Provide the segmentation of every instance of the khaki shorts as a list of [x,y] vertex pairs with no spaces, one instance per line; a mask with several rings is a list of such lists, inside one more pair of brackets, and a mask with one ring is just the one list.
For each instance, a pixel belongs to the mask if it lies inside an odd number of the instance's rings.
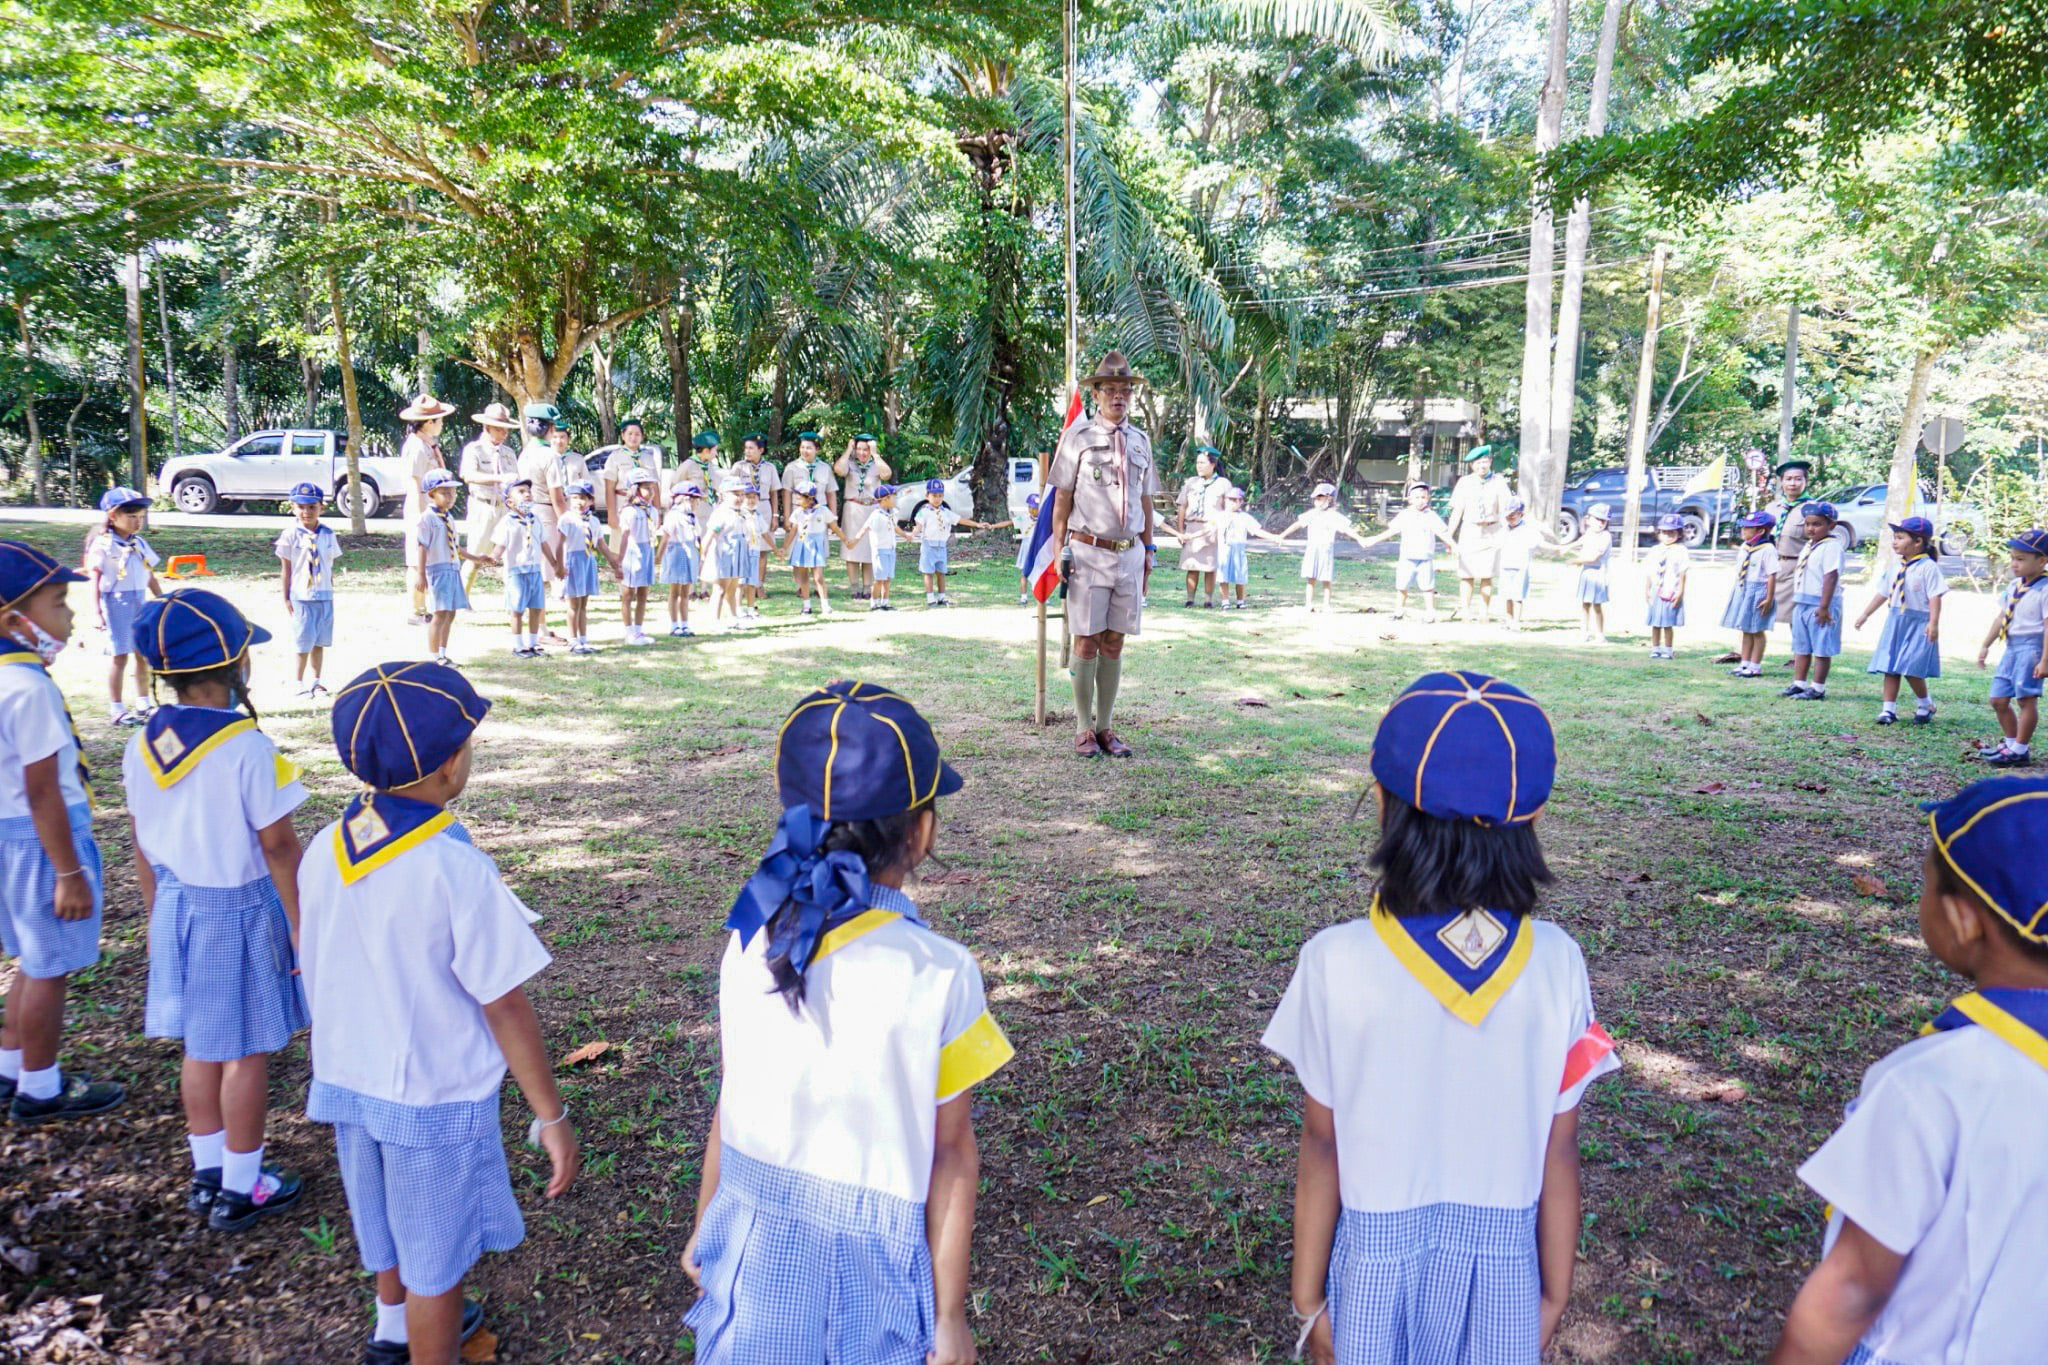
[[1144,546],[1135,543],[1131,549],[1120,553],[1076,542],[1071,545],[1073,565],[1065,609],[1071,634],[1078,637],[1095,635],[1107,630],[1130,636],[1140,634],[1142,578],[1145,558]]
[[501,505],[488,503],[475,498],[469,507],[465,523],[465,530],[470,553],[481,556],[492,554],[492,535],[503,515]]

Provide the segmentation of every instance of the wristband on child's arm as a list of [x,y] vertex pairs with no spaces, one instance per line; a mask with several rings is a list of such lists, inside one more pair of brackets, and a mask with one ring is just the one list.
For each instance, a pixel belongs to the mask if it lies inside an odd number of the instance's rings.
[[570,1109],[564,1101],[561,1114],[551,1120],[543,1120],[536,1116],[530,1123],[527,1135],[527,1146],[537,1148],[541,1145],[542,1134],[546,1129],[568,1121]]
[[1327,1309],[1327,1299],[1311,1313],[1304,1314],[1290,1303],[1290,1311],[1299,1329],[1292,1356],[1296,1360],[1302,1359],[1308,1340],[1317,1321],[1323,1317]]
[[81,867],[65,872],[60,872],[56,875],[61,879],[77,876],[81,877],[85,875],[85,870]]

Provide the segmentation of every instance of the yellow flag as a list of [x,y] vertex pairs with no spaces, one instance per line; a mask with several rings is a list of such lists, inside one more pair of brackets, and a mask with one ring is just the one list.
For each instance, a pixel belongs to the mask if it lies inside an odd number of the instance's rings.
[[1721,490],[1724,481],[1727,461],[1725,455],[1717,458],[1704,468],[1682,488],[1683,495]]

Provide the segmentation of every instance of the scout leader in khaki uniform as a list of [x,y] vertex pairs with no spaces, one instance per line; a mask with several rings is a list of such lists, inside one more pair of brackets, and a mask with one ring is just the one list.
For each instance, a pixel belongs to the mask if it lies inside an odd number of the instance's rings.
[[1480,445],[1463,457],[1469,471],[1458,479],[1453,488],[1447,520],[1457,547],[1457,570],[1460,586],[1459,618],[1471,619],[1474,594],[1480,599],[1477,620],[1484,623],[1489,619],[1494,580],[1498,577],[1502,535],[1505,530],[1507,506],[1511,498],[1506,479],[1495,472],[1490,445]]
[[1050,480],[1055,492],[1053,541],[1071,547],[1073,559],[1065,612],[1074,637],[1077,756],[1130,757],[1132,748],[1113,732],[1113,710],[1120,684],[1121,658],[1126,636],[1139,634],[1143,591],[1154,557],[1153,497],[1161,490],[1147,435],[1126,420],[1138,378],[1122,353],[1109,351],[1095,374],[1081,381],[1094,392],[1095,415],[1067,429],[1054,456]]
[[[502,516],[503,486],[516,476],[517,453],[505,439],[519,426],[504,404],[492,401],[482,413],[472,414],[472,421],[479,425],[479,434],[462,448],[458,474],[470,490],[465,530],[471,556],[486,557],[492,552],[493,533]],[[480,558],[472,558],[465,567],[465,590],[472,589],[480,567]]]
[[1806,500],[1812,464],[1802,459],[1781,463],[1774,471],[1779,483],[1779,496],[1765,507],[1776,516],[1778,529],[1776,542],[1777,564],[1770,598],[1775,608],[1775,623],[1790,624],[1794,611],[1794,579],[1798,560],[1808,542],[1803,520],[1797,510]]

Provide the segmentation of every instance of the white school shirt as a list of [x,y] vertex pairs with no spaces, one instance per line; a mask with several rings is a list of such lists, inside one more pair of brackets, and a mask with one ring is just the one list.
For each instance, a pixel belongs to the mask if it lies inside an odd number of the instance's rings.
[[698,531],[695,517],[685,503],[670,508],[663,518],[661,525],[661,534],[671,542],[680,542],[695,545]]
[[523,521],[518,514],[509,512],[493,530],[492,543],[504,552],[502,561],[507,569],[541,569],[544,564],[541,537],[542,529],[531,510]]
[[898,526],[895,509],[881,507],[877,503],[861,533],[869,540],[871,551],[876,552],[886,549],[894,551],[899,542]]
[[1967,1026],[1920,1037],[1872,1065],[1842,1126],[1797,1172],[1802,1180],[1833,1207],[1824,1245],[1831,1250],[1845,1216],[1906,1261],[1893,1294],[1862,1342],[1877,1359],[1957,1365],[2003,1365],[2043,1359],[2048,1347],[2040,1312],[2039,1268],[2048,1262],[2048,1069],[1983,1027]]
[[925,545],[943,546],[948,543],[960,518],[949,508],[942,506],[934,508],[928,501],[920,504],[913,516],[913,523],[920,539]]
[[651,505],[637,502],[627,502],[619,508],[619,524],[626,532],[625,543],[648,547],[652,546],[655,528],[659,525],[659,514]]
[[[24,773],[25,767],[55,754],[61,796],[66,808],[87,805],[88,795],[78,771],[78,748],[59,687],[42,668],[27,664],[0,665],[0,819],[30,816]],[[12,646],[0,646],[0,651],[12,652]]]
[[151,569],[160,562],[160,557],[140,534],[123,544],[110,532],[102,532],[94,537],[85,554],[84,568],[89,573],[97,569],[101,576],[97,590],[103,595],[121,593],[146,593]]
[[508,1067],[481,1009],[529,980],[552,960],[529,924],[536,918],[506,886],[492,858],[443,829],[352,883],[343,882],[336,854],[338,822],[321,829],[308,843],[300,872],[300,967],[313,1021],[311,1059],[315,1079],[377,1099],[418,1106],[489,1099],[498,1092]]
[[1248,512],[1241,510],[1234,512],[1226,512],[1217,522],[1222,545],[1231,546],[1247,544],[1253,534],[1263,529],[1258,519]]
[[574,553],[582,553],[599,556],[596,546],[606,539],[605,527],[592,516],[587,518],[573,513],[559,522],[559,530],[563,538],[562,549],[564,556]]
[[1905,583],[1903,610],[1929,612],[1933,598],[1944,596],[1947,590],[1945,577],[1932,555],[1914,561],[1911,565],[1895,565],[1883,575],[1879,587],[1887,602],[1891,602],[1900,577],[1903,572]]
[[[283,531],[274,545],[274,556],[291,565],[292,600],[330,600],[333,596],[333,565],[342,551],[335,532],[323,523],[310,532],[301,525],[294,524]],[[316,547],[319,555],[319,572],[308,573]]]
[[2048,627],[2048,574],[2024,585],[2017,579],[2008,585],[1999,607],[2001,616],[2017,595],[2017,607],[2013,612],[2008,631],[2009,636],[2041,636]]
[[137,841],[152,864],[166,867],[183,885],[234,889],[270,875],[257,832],[290,814],[309,798],[298,771],[248,717],[238,719],[189,751],[171,730],[159,733],[152,750],[147,733],[136,733],[123,752],[122,776]]
[[1645,558],[1644,571],[1656,597],[1667,601],[1675,598],[1690,565],[1690,554],[1684,545],[1658,545]]
[[1292,1065],[1309,1097],[1334,1111],[1342,1205],[1362,1212],[1394,1212],[1446,1202],[1495,1209],[1528,1209],[1537,1203],[1552,1120],[1576,1106],[1589,1082],[1620,1066],[1604,1034],[1597,1031],[1584,961],[1577,943],[1560,927],[1531,917],[1524,927],[1531,947],[1525,967],[1478,1025],[1462,1022],[1406,967],[1370,915],[1323,929],[1304,946],[1295,972],[1261,1042]]
[[[1580,542],[1580,566],[1605,571],[1608,556],[1613,544],[1613,532],[1604,529],[1597,532],[1583,532]],[[1589,559],[1585,556],[1597,546],[1597,554]]]
[[1768,586],[1776,577],[1777,553],[1774,540],[1767,538],[1752,545],[1746,542],[1741,546],[1737,566],[1737,588],[1747,587],[1762,588]]
[[1449,526],[1432,508],[1419,509],[1405,507],[1390,519],[1388,528],[1399,532],[1399,558],[1414,561],[1433,559],[1438,534],[1449,537]]
[[[981,973],[970,951],[894,909],[874,908],[826,934],[806,974],[806,1000],[796,1016],[774,990],[767,962],[769,931],[758,931],[745,949],[732,933],[720,969],[719,1009],[723,1064],[720,1110],[721,1140],[749,1157],[782,1168],[920,1203],[926,1199],[935,1149],[937,1108],[993,1074],[1014,1052],[986,1008]],[[915,905],[879,886],[872,897],[878,905]]]
[[1832,535],[1820,542],[1811,542],[1802,552],[1796,568],[1795,596],[1819,598],[1823,594],[1825,576],[1830,572],[1838,574],[1837,600],[1840,596],[1839,576],[1843,568],[1844,550],[1840,540]]
[[828,529],[834,520],[820,504],[809,508],[799,507],[791,512],[789,519],[792,535],[800,539],[829,533]]
[[1348,533],[1352,530],[1350,519],[1342,512],[1333,507],[1324,509],[1313,509],[1303,515],[1302,521],[1309,548],[1316,549],[1333,546],[1338,535]]
[[712,510],[702,529],[703,537],[714,541],[733,536],[744,536],[749,532],[751,517],[740,509],[721,503]]
[[1502,570],[1529,571],[1538,542],[1536,528],[1525,516],[1521,522],[1503,525],[1499,535],[1499,565]]
[[421,563],[427,566],[454,562],[453,546],[455,542],[452,521],[437,509],[430,507],[418,517],[415,526],[415,538],[423,548]]

